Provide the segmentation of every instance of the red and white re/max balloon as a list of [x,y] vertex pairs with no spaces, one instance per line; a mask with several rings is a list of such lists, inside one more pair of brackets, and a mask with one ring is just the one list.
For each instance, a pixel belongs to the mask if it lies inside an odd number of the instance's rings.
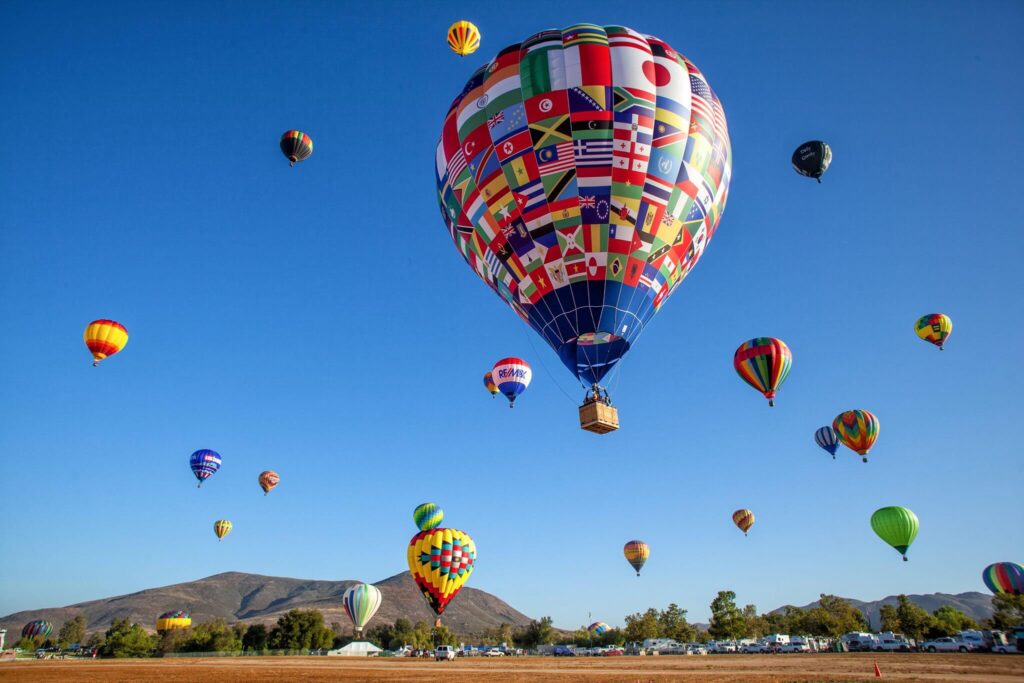
[[510,409],[514,404],[516,398],[527,389],[531,381],[532,371],[529,365],[525,360],[514,357],[510,357],[497,361],[491,373],[492,379],[498,389],[509,401]]

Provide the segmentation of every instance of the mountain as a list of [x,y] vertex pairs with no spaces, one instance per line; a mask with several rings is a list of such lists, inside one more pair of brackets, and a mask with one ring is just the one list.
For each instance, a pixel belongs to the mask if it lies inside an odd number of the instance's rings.
[[[319,609],[327,624],[337,621],[347,627],[351,624],[340,605],[343,592],[357,581],[323,581],[264,576],[237,572],[228,572],[193,581],[63,607],[24,611],[0,617],[0,628],[8,629],[8,642],[16,642],[25,623],[35,619],[45,619],[54,624],[55,632],[63,623],[79,614],[85,614],[88,632],[106,630],[114,618],[127,618],[153,630],[157,615],[165,611],[183,609],[190,611],[194,623],[220,618],[233,622],[274,624],[281,615],[292,609]],[[519,612],[500,599],[481,590],[464,587],[442,616],[443,623],[457,634],[473,634],[506,622],[519,627],[530,623],[530,618]],[[373,584],[382,592],[382,605],[369,626],[393,622],[401,616],[413,622],[422,620],[431,625],[435,617],[407,571]]]
[[[992,595],[977,592],[967,592],[958,594],[935,593],[929,594],[915,594],[906,596],[912,603],[932,613],[943,605],[950,605],[959,610],[977,622],[988,619],[994,611],[991,602]],[[897,595],[891,595],[879,600],[867,602],[850,598],[844,598],[863,613],[868,618],[873,629],[877,630],[880,626],[880,608],[884,605],[897,605]],[[805,610],[816,607],[820,604],[816,601],[800,608]],[[782,612],[786,607],[780,607],[771,613]]]

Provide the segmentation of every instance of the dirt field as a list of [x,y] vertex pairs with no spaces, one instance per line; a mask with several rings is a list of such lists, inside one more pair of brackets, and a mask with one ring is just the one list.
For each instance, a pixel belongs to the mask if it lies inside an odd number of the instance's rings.
[[673,681],[710,681],[718,683],[813,681],[875,681],[873,662],[878,661],[883,680],[1006,683],[1024,681],[1024,655],[889,654],[876,656],[868,654],[774,655],[724,655],[697,657],[650,657],[582,658],[460,659],[453,662],[388,658],[372,659],[309,657],[260,657],[138,660],[24,661],[0,663],[0,681],[51,683],[67,681],[109,681],[130,682],[167,681],[252,683],[275,681],[464,681],[468,682],[531,681],[634,683]]

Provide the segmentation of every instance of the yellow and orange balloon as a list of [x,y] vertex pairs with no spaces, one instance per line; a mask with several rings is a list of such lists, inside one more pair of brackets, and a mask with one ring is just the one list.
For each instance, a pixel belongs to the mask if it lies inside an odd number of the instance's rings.
[[479,31],[473,23],[465,20],[460,20],[453,23],[449,28],[447,34],[447,38],[449,46],[455,53],[461,56],[466,56],[474,52],[479,48],[481,36]]
[[214,532],[218,539],[221,540],[231,532],[233,525],[231,521],[222,519],[214,522]]
[[748,509],[739,509],[734,512],[732,516],[734,523],[744,534],[746,536],[748,531],[753,525],[755,521],[754,513]]
[[640,575],[640,571],[649,557],[650,553],[650,549],[648,544],[640,540],[630,540],[624,545],[623,552],[624,556],[627,561],[634,569],[638,578]]
[[258,479],[260,487],[263,489],[265,496],[271,490],[279,484],[280,476],[274,471],[269,470],[261,472]]
[[128,342],[128,333],[125,327],[116,321],[105,319],[97,319],[88,324],[83,336],[85,343],[94,358],[93,366],[97,367],[100,361],[121,351]]
[[447,605],[461,589],[472,573],[477,556],[475,544],[469,535],[457,529],[436,527],[419,532],[411,539],[407,551],[407,559],[411,575],[432,610],[440,617]]

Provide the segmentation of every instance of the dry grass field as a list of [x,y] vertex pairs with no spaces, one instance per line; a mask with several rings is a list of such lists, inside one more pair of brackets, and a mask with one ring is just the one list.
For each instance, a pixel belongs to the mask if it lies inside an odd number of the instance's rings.
[[313,657],[264,657],[130,660],[24,661],[0,663],[0,681],[20,681],[38,683],[117,681],[124,682],[168,681],[250,683],[277,681],[425,681],[464,682],[530,681],[632,683],[675,681],[706,681],[718,683],[740,683],[822,681],[875,681],[873,662],[877,661],[882,673],[882,680],[1005,683],[1024,681],[1024,656],[1004,655],[912,654],[822,654],[818,655],[729,655],[694,657],[634,657],[562,659],[546,658],[486,659],[461,659],[451,662],[389,658],[367,659]]

